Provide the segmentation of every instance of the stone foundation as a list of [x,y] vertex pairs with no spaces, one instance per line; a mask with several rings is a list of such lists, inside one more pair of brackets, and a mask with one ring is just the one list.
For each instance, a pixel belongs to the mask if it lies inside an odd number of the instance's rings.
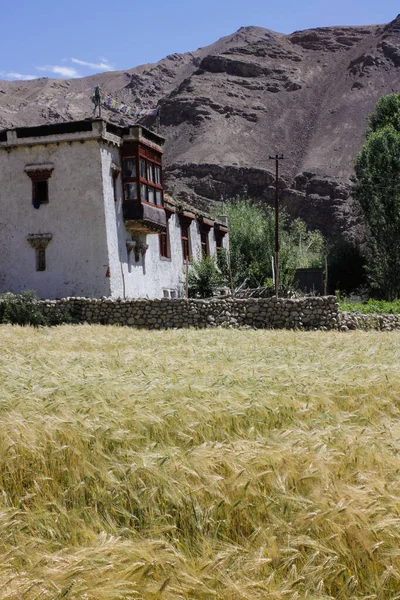
[[223,326],[224,327],[244,327],[274,329],[282,328],[287,329],[299,328],[308,329],[338,329],[339,323],[338,302],[334,296],[294,299],[269,298],[255,299],[217,299],[201,300],[197,299],[155,300],[140,299],[136,300],[125,300],[70,298],[52,301],[43,301],[45,314],[68,311],[77,322],[108,324],[154,329],[195,327],[200,328]]

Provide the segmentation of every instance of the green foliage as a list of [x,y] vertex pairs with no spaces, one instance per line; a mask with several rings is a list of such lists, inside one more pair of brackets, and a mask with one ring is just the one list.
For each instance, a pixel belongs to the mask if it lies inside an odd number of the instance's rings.
[[350,241],[340,237],[331,242],[327,249],[328,273],[328,289],[329,293],[333,293],[338,289],[343,293],[348,294],[366,284],[365,261],[358,246]]
[[355,168],[354,195],[361,204],[369,230],[369,239],[367,255],[367,272],[372,289],[386,300],[400,298],[400,94],[393,94],[379,100],[375,114],[371,115],[367,139],[360,153],[356,159]]
[[[272,258],[274,254],[274,211],[267,205],[241,199],[237,199],[226,207],[229,222],[230,256],[233,280],[235,285],[239,285],[246,281],[249,287],[265,286],[272,277]],[[280,249],[279,257],[280,283],[284,286],[291,286],[296,269],[301,267],[322,266],[324,246],[324,240],[319,231],[308,232],[305,223],[297,218],[291,225],[286,212],[281,212],[279,227]]]
[[59,311],[55,314],[45,314],[43,307],[35,291],[25,291],[20,294],[13,294],[9,292],[0,295],[0,323],[5,323],[23,325],[41,326],[48,325],[57,325],[63,323],[71,323],[72,319],[71,315],[67,310]]
[[306,223],[302,220],[298,218],[291,223],[289,229],[289,237],[296,254],[296,268],[313,268],[322,267],[322,261],[325,251],[325,241],[323,235],[317,230],[308,232]]
[[201,257],[200,259],[193,262],[188,278],[189,297],[206,298],[212,297],[219,287],[221,287],[224,283],[224,279],[218,267],[216,259],[213,257]]
[[387,126],[390,126],[397,131],[400,132],[400,94],[393,93],[389,95],[381,97],[377,102],[375,112],[371,114],[369,119],[367,137],[372,133],[377,131]]
[[351,299],[338,297],[339,305],[341,311],[348,312],[359,312],[365,314],[400,314],[400,300],[389,302],[382,300],[376,300],[370,299],[366,302],[352,302]]

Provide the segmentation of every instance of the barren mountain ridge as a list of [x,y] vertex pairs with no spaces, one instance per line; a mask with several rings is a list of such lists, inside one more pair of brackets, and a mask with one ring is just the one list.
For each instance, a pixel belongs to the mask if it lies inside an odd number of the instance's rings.
[[[328,235],[356,231],[360,219],[357,207],[350,197],[348,185],[352,170],[352,162],[363,143],[367,119],[381,95],[400,91],[400,15],[389,24],[357,27],[330,27],[299,31],[286,35],[257,27],[245,27],[207,47],[183,54],[173,54],[155,64],[139,66],[128,71],[109,72],[79,79],[64,80],[43,78],[24,82],[0,81],[0,128],[58,122],[92,116],[91,88],[96,84],[120,101],[132,106],[160,105],[161,134],[166,137],[165,164],[166,187],[176,198],[206,208],[239,195],[260,198],[272,204],[274,196],[274,163],[268,157],[278,152],[286,156],[280,165],[281,202],[293,217],[299,216]],[[123,122],[124,116],[104,110],[113,122]],[[141,121],[154,128],[154,119]]]

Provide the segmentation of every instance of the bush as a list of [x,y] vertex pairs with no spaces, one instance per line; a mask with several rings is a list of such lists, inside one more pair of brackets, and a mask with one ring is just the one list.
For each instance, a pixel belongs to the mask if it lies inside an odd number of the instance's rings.
[[[230,258],[233,282],[235,286],[241,286],[245,281],[247,286],[253,288],[264,287],[272,276],[272,258],[274,254],[275,224],[274,210],[269,206],[254,200],[238,198],[226,206],[229,225]],[[322,267],[324,252],[324,239],[319,231],[308,231],[305,223],[298,218],[291,223],[286,211],[281,211],[279,221],[280,250],[279,255],[279,283],[285,287],[292,286],[296,269],[302,267]]]
[[16,324],[21,325],[29,325],[37,327],[47,325],[57,325],[63,323],[71,323],[72,319],[71,314],[65,309],[54,314],[45,314],[43,306],[35,291],[25,291],[20,294],[15,294],[8,292],[0,295],[0,323]]
[[355,302],[347,298],[342,298],[338,296],[340,310],[346,312],[357,312],[365,314],[400,314],[400,300],[390,302],[379,300],[370,299],[366,302]]
[[205,298],[212,297],[218,289],[220,287],[225,283],[225,281],[217,265],[216,259],[213,257],[204,257],[196,261],[194,261],[188,277],[189,297]]

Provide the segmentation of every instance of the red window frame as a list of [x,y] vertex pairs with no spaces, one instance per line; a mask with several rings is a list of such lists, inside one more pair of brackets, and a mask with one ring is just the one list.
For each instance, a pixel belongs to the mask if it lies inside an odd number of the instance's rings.
[[183,262],[190,262],[192,257],[191,254],[192,250],[191,246],[190,233],[190,228],[194,215],[192,216],[186,213],[181,213],[179,216],[181,231],[181,238],[182,248]]
[[[144,156],[139,150],[138,155],[123,156],[123,160],[131,158],[136,158],[136,169],[137,167],[136,177],[125,177],[123,172],[123,183],[136,183],[137,187],[137,193],[138,201],[147,203],[158,208],[164,208],[163,182],[162,165],[155,160],[151,160]],[[154,202],[149,202],[149,187],[154,190]],[[156,183],[156,167],[160,168],[160,184]],[[161,204],[157,204],[157,192],[161,192]],[[147,177],[142,177],[141,160],[144,164],[144,172]],[[145,198],[142,198],[142,185],[146,187]],[[154,180],[148,180],[149,169]],[[125,186],[124,189],[124,200],[128,202],[137,200],[127,200],[125,196]]]

